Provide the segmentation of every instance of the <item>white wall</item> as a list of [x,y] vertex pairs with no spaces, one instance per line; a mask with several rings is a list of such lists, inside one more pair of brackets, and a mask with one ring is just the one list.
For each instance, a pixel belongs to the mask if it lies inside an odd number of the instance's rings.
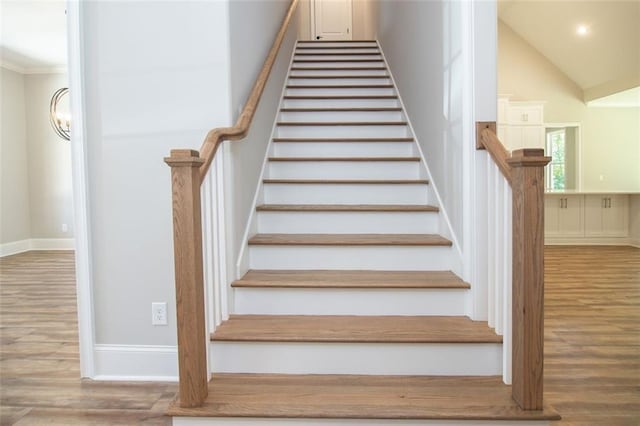
[[[91,254],[96,342],[105,345],[175,345],[176,339],[171,207],[170,168],[162,161],[172,148],[200,148],[208,129],[231,125],[229,77],[228,1],[204,2],[152,1],[148,2],[83,2],[81,9],[85,95],[86,140]],[[151,302],[168,302],[169,326],[151,326]]]
[[561,71],[504,23],[499,22],[498,93],[511,94],[513,100],[534,100],[545,101],[545,122],[553,123],[580,122],[581,126],[580,166],[582,171],[580,190],[619,190],[640,191],[640,108],[602,108],[588,107],[584,104],[582,90]]
[[464,78],[462,43],[462,18],[460,2],[451,1],[435,2],[430,1],[398,2],[385,0],[380,2],[380,16],[378,33],[380,41],[431,172],[433,181],[438,190],[456,236],[461,243],[463,238],[463,160],[464,143],[473,144],[472,140],[463,140],[463,100]]
[[[26,133],[28,146],[30,210],[31,216],[31,239],[73,238],[73,210],[70,143],[58,137],[54,132],[49,122],[49,105],[53,93],[60,88],[68,86],[67,76],[63,74],[34,74],[25,76],[25,89],[27,128]],[[62,228],[64,223],[68,229],[65,233]]]
[[0,115],[0,244],[9,243],[29,239],[31,235],[27,150],[26,127],[26,113],[24,83],[23,75],[4,68],[0,68],[0,96],[1,100]]
[[[237,260],[237,255],[242,245],[248,219],[252,211],[253,201],[259,182],[259,178],[275,119],[297,32],[298,19],[294,18],[281,48],[269,80],[254,116],[249,135],[241,141],[225,142],[229,156],[226,178],[229,183],[227,194],[227,230],[230,234],[227,253],[228,271],[234,271]],[[255,82],[290,4],[290,0],[254,1],[231,2],[229,8],[230,23],[231,69],[231,95],[234,120],[236,120]],[[233,273],[228,279],[234,279]]]

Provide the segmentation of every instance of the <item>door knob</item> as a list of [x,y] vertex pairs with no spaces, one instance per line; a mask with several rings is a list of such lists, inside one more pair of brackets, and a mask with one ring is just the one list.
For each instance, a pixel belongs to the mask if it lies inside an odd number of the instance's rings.
[[316,36],[316,40],[320,40],[321,38],[321,36]]

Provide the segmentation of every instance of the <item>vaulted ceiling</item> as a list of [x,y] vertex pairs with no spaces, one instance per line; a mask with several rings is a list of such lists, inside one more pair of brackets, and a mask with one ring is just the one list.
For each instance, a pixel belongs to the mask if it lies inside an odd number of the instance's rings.
[[[608,96],[640,86],[640,0],[613,1],[569,0],[548,1],[540,0],[499,0],[498,5],[499,18],[554,64],[579,86],[583,89],[584,101],[590,101]],[[580,26],[585,27],[582,35],[577,32]]]

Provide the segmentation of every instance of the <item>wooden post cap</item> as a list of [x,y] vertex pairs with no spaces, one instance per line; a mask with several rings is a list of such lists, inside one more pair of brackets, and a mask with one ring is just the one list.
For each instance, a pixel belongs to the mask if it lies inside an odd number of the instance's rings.
[[206,161],[199,156],[199,152],[197,150],[185,149],[175,149],[171,150],[170,157],[165,157],[164,160],[170,167],[198,167]]
[[544,155],[544,150],[540,149],[526,148],[513,151],[511,157],[506,160],[511,167],[542,167],[547,165],[551,161],[551,157]]

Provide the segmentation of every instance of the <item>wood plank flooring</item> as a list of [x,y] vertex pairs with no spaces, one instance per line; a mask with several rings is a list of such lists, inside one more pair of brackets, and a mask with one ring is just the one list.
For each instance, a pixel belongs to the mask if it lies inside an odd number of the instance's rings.
[[544,397],[564,418],[558,425],[640,426],[640,249],[629,247],[576,247],[546,246],[545,251],[545,346]]
[[217,416],[250,417],[258,411],[265,417],[376,419],[445,419],[454,421],[470,419],[479,420],[510,420],[540,420],[558,418],[552,408],[541,411],[521,411],[511,397],[509,387],[502,384],[501,377],[370,376],[354,375],[307,375],[219,374],[209,383],[209,395],[216,395],[215,403],[210,397],[202,408],[184,410],[172,404],[169,413],[176,415],[192,416],[197,415]]
[[[175,384],[105,383],[79,380],[73,254],[62,252],[32,252],[0,259],[0,425],[98,425],[170,424],[169,418],[161,416],[177,389]],[[640,420],[640,250],[628,247],[545,247],[545,254],[545,402],[552,405],[564,418],[553,426],[638,426]],[[52,300],[56,307],[54,315],[47,312]]]
[[80,380],[75,289],[74,256],[72,252],[29,252],[0,259],[0,425],[7,425],[169,425],[171,419],[163,415],[178,388],[175,384],[151,383],[99,382]]

